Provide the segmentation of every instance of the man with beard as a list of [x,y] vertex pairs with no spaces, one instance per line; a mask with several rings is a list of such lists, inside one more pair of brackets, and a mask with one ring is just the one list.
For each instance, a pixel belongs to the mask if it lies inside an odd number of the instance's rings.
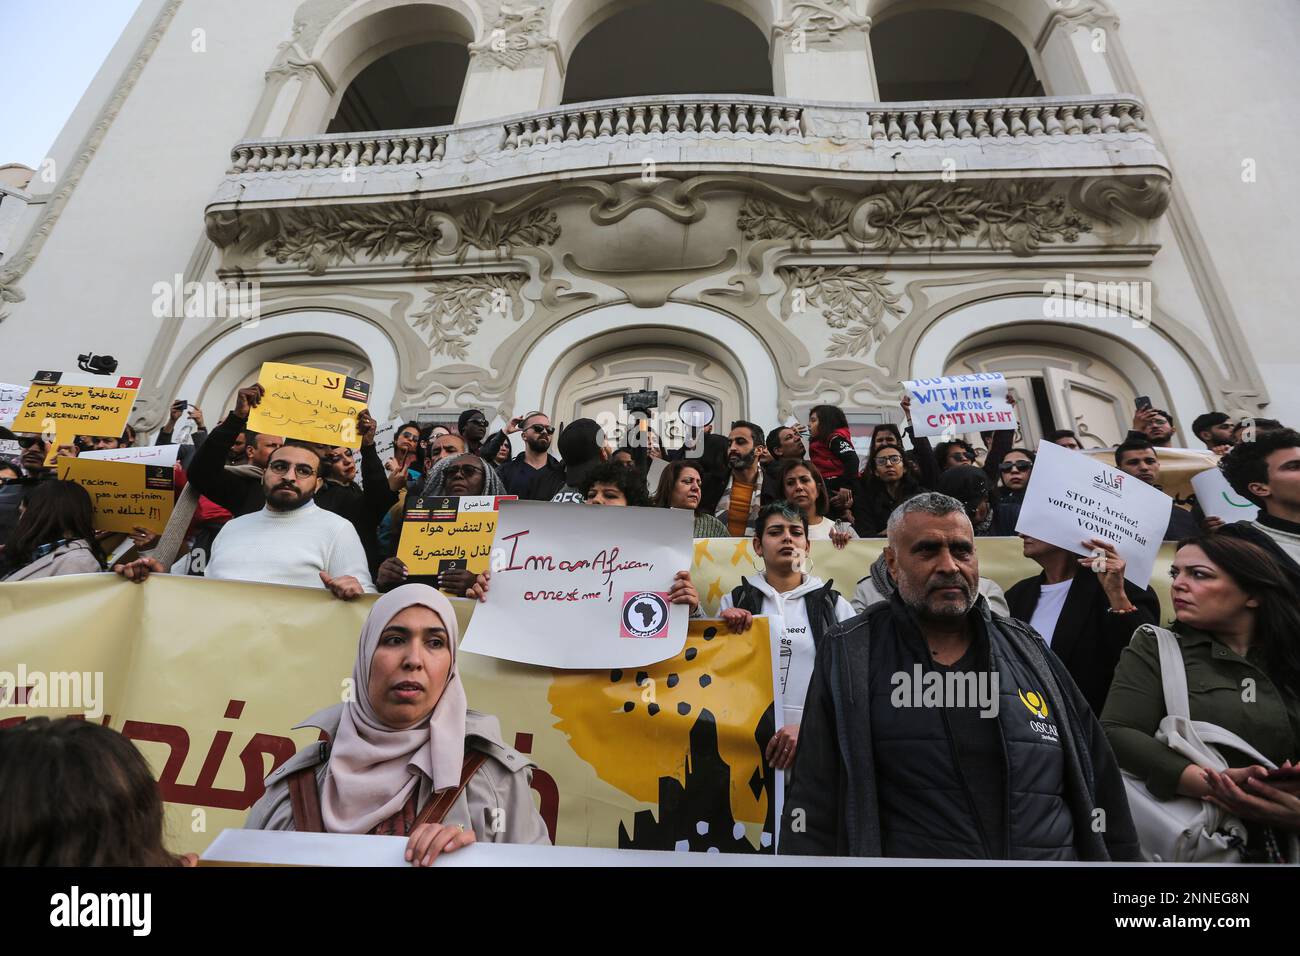
[[[504,436],[517,431],[522,433],[525,450],[496,469],[509,493],[522,499],[549,501],[554,494],[544,495],[557,479],[563,480],[563,464],[549,453],[555,430],[546,414],[540,411],[533,411],[524,416],[512,419],[505,429]],[[538,477],[549,471],[553,476],[548,482]]]
[[1066,669],[1024,623],[992,615],[976,591],[979,572],[974,533],[961,501],[927,492],[900,504],[889,519],[886,558],[898,587],[891,599],[829,629],[820,644],[804,711],[779,843],[781,853],[878,857],[1071,860],[1138,860],[1139,848],[1120,772],[1100,725]]
[[775,484],[764,480],[763,470],[758,460],[758,451],[765,441],[762,430],[753,422],[735,421],[729,434],[727,459],[730,472],[727,482],[714,508],[714,513],[728,528],[729,534],[734,537],[752,536],[759,509],[773,499]]
[[[290,441],[273,452],[262,477],[264,508],[230,520],[215,541],[203,576],[216,579],[251,581],[327,589],[345,601],[376,590],[368,570],[365,552],[357,533],[348,520],[319,508],[313,500],[320,484],[320,457],[314,445]],[[163,573],[167,569],[154,558],[143,558],[113,569],[128,580],[142,581],[152,573]]]

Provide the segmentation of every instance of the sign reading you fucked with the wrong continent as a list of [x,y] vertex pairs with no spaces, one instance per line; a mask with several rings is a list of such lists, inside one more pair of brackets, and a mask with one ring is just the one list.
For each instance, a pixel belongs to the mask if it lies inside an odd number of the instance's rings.
[[916,437],[951,435],[981,431],[1015,430],[1018,426],[1015,407],[1007,401],[1007,382],[1001,373],[979,373],[967,375],[920,379],[902,382],[911,399],[911,417]]

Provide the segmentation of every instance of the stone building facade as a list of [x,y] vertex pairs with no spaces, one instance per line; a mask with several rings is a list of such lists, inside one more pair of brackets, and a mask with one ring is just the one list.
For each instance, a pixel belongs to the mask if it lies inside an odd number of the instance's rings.
[[20,381],[87,351],[114,354],[122,372],[144,377],[136,422],[153,429],[176,397],[199,404],[213,422],[266,359],[318,365],[372,380],[375,413],[452,419],[466,406],[504,414],[542,407],[560,421],[618,411],[625,392],[654,388],[666,412],[692,397],[709,401],[722,422],[744,417],[770,425],[825,401],[842,405],[856,427],[897,418],[900,379],[999,370],[1015,383],[1027,443],[1054,427],[1074,427],[1094,446],[1119,440],[1140,394],[1174,413],[1181,445],[1196,446],[1189,422],[1205,409],[1300,420],[1290,254],[1300,192],[1285,163],[1300,147],[1284,101],[1297,86],[1300,9],[1285,0],[1254,0],[1240,17],[1207,0],[144,0],[27,193],[0,266],[0,381]]

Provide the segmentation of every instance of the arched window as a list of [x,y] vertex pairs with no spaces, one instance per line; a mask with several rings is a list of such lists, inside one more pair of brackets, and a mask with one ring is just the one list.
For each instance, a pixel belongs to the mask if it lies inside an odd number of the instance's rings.
[[938,9],[929,9],[903,13],[887,19],[872,28],[870,38],[881,102],[891,102],[1044,96],[1044,88],[1022,43],[1006,29],[981,16]]
[[767,40],[753,22],[728,8],[701,0],[657,0],[616,13],[589,31],[577,45],[568,61],[563,103],[574,103],[623,97],[701,93],[728,93],[772,96],[773,85]]
[[468,52],[464,44],[436,41],[406,46],[388,53],[366,67],[349,85],[328,128],[328,133],[351,133],[376,130],[409,129],[448,125],[454,122],[468,66]]

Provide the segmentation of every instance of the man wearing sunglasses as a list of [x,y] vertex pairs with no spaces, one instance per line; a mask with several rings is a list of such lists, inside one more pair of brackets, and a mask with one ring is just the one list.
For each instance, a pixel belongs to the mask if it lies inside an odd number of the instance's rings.
[[[376,593],[361,541],[349,520],[318,507],[314,499],[321,483],[321,458],[317,446],[291,440],[273,452],[262,477],[263,509],[231,519],[212,543],[211,555],[204,572],[205,577],[328,589],[339,599],[351,600],[365,593]],[[167,571],[157,559],[143,558],[113,568],[116,572],[131,581],[142,581],[152,574]]]
[[[507,441],[510,434],[521,432],[525,450],[500,466],[497,470],[509,493],[526,500],[549,500],[554,495],[543,493],[558,481],[563,482],[564,468],[561,462],[548,453],[556,433],[548,416],[540,411],[533,411],[523,416],[512,418],[503,432],[498,432],[486,441],[482,449],[491,459],[492,447],[499,435],[502,441]],[[539,481],[539,476],[547,472],[553,473],[550,481]]]

